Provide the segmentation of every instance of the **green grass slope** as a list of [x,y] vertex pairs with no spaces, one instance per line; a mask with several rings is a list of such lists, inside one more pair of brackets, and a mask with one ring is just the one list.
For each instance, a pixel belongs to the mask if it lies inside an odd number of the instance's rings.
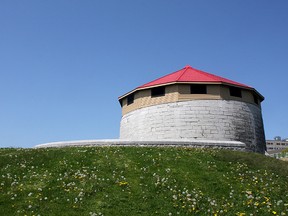
[[183,148],[113,147],[68,147],[66,148],[36,149],[0,149],[0,215],[85,215],[89,216],[110,215],[150,215],[244,215],[288,215],[288,163],[258,154],[223,150]]

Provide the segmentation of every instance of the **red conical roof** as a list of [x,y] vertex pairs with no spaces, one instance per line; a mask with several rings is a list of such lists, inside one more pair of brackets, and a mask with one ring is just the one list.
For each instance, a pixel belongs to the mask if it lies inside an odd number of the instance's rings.
[[198,83],[202,83],[200,82],[207,83],[220,83],[233,85],[246,88],[251,88],[251,87],[231,80],[218,76],[199,70],[195,69],[188,65],[182,69],[152,81],[138,87],[135,89],[140,89],[154,86],[163,85],[171,83],[178,83],[183,82],[194,83],[192,82]]
[[142,89],[150,88],[163,85],[167,85],[177,83],[195,83],[216,84],[224,84],[228,85],[237,86],[243,88],[249,89],[253,91],[258,95],[260,96],[261,100],[264,100],[264,97],[252,87],[249,86],[241,83],[237,82],[218,76],[199,70],[192,67],[188,65],[183,68],[177,71],[164,76],[152,81],[142,85],[127,93],[119,97],[119,101],[120,100],[124,97],[134,92],[138,91]]

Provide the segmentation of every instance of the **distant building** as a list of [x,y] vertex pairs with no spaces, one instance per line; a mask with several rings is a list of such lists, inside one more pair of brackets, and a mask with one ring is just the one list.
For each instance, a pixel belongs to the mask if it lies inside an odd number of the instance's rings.
[[245,144],[247,150],[255,152],[264,153],[266,149],[266,145],[263,124],[261,108],[261,102],[265,99],[262,95],[252,87],[221,77],[195,69],[190,66],[186,67],[175,72],[140,86],[118,98],[122,108],[122,116],[120,130],[120,139],[127,140],[141,141],[156,140],[200,140],[231,141],[239,141]]
[[267,151],[282,150],[288,148],[288,140],[287,138],[282,140],[281,141],[281,137],[280,139],[276,139],[276,136],[274,140],[268,140],[266,141]]

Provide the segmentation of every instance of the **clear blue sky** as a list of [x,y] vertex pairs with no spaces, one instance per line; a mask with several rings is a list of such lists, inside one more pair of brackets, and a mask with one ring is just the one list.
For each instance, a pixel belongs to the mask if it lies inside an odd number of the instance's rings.
[[266,138],[271,139],[277,135],[288,138],[288,87],[288,0],[218,0],[121,0],[25,0],[0,0],[0,147],[32,147],[37,144],[56,141],[90,139],[118,138],[121,112],[117,97],[140,85],[182,68],[187,65],[252,86],[265,96],[265,100],[262,104]]

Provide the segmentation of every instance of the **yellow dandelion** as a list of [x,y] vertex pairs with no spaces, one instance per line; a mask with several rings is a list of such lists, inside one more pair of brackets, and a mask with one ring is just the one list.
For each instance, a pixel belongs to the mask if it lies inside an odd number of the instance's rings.
[[121,181],[117,184],[120,186],[127,186],[129,184],[127,183],[129,182]]

